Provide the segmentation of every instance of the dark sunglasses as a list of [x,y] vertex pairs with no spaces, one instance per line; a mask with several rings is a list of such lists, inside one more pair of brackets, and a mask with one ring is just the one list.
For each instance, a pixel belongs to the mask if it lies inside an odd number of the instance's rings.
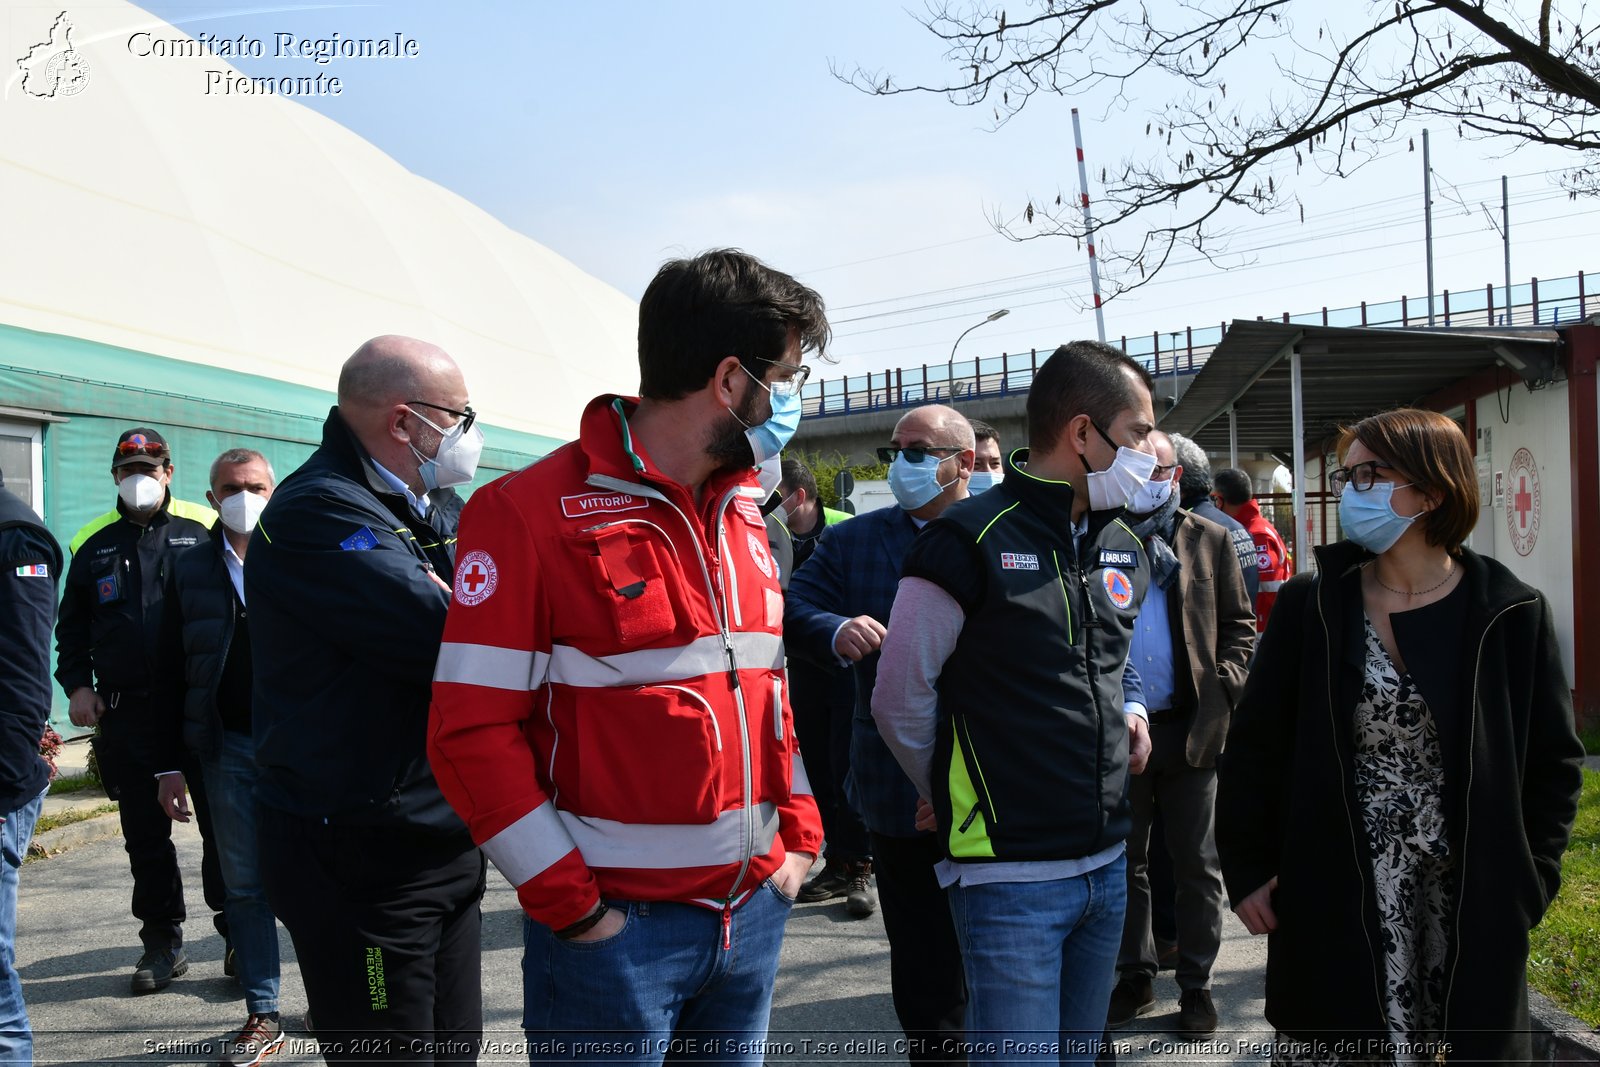
[[476,418],[476,414],[473,408],[469,405],[463,410],[458,410],[420,400],[410,400],[405,402],[411,406],[424,406],[456,416],[460,422],[460,430],[463,435],[469,431]]
[[903,448],[892,446],[876,448],[876,454],[881,463],[892,464],[898,456],[904,455],[908,462],[919,465],[930,454],[941,454],[941,459],[965,450],[959,446],[912,446]]

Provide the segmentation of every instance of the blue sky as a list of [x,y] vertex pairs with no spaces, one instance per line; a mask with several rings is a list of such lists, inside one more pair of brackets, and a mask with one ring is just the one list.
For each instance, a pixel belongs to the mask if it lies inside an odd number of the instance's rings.
[[[832,77],[829,60],[934,79],[945,75],[939,44],[899,5],[872,0],[769,3],[622,0],[611,4],[398,0],[311,7],[146,0],[145,8],[191,33],[363,37],[400,32],[419,41],[421,56],[406,61],[338,60],[321,69],[302,61],[240,60],[246,74],[330,72],[344,80],[344,95],[302,100],[375,144],[414,172],[442,184],[636,299],[663,258],[720,245],[741,246],[818,288],[831,309],[840,364],[821,376],[945,360],[956,335],[1000,306],[1013,312],[962,341],[962,357],[1041,348],[1094,333],[1085,258],[1070,240],[1012,243],[992,232],[989,215],[1016,213],[1028,199],[1077,192],[1068,100],[1040,99],[999,134],[987,131],[984,114],[931,96],[867,97]],[[1403,145],[1348,180],[1298,185],[1308,218],[1243,216],[1235,248],[1262,247],[1230,271],[1188,266],[1106,309],[1112,339],[1248,317],[1424,295],[1420,159]],[[1457,142],[1452,130],[1433,130],[1437,287],[1475,290],[1502,277],[1502,246],[1476,205],[1499,202],[1499,174],[1513,174],[1513,277],[1554,277],[1600,266],[1582,235],[1600,232],[1593,203],[1569,204],[1543,173],[1563,162],[1558,153]],[[1105,94],[1080,99],[1091,166],[1111,166],[1141,146],[1146,113],[1160,101],[1131,100],[1120,114]]]

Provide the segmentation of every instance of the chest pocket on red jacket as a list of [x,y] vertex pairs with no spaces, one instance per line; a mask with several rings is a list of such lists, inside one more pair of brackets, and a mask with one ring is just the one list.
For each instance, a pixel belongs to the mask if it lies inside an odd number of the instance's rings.
[[642,646],[670,634],[674,630],[676,621],[666,575],[657,554],[658,550],[647,532],[619,526],[582,536],[577,545],[579,553],[585,557],[593,587],[610,610],[607,619],[611,626],[611,633],[624,649]]
[[[607,704],[593,703],[579,714],[577,724],[577,810],[584,815],[635,823],[670,824],[705,824],[714,821],[722,807],[722,779],[725,769],[721,727],[707,699],[688,685],[666,683],[633,688]],[[737,746],[737,734],[729,740]]]

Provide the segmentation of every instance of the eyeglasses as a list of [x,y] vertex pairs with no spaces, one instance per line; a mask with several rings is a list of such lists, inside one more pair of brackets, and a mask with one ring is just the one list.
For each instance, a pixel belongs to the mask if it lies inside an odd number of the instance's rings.
[[462,411],[424,401],[416,400],[408,400],[406,405],[422,406],[447,413],[456,416],[460,422],[460,431],[463,435],[469,431],[476,418],[476,411],[468,404]]
[[116,451],[119,457],[143,455],[159,458],[164,457],[168,450],[165,444],[149,441],[141,436],[119,442],[116,446]]
[[792,376],[768,383],[751,373],[751,378],[768,390],[771,395],[781,397],[790,397],[799,396],[813,369],[808,365],[800,365],[759,357],[754,357],[757,361],[794,371]]
[[1153,470],[1149,480],[1154,481],[1162,481],[1170,479],[1172,473],[1176,470],[1178,464],[1163,466],[1158,464]]
[[1328,474],[1329,488],[1337,499],[1348,485],[1359,492],[1369,491],[1378,479],[1377,470],[1385,464],[1378,460],[1371,460],[1348,467],[1339,467]]
[[893,446],[876,448],[877,458],[884,464],[891,464],[902,454],[910,464],[920,464],[930,454],[941,454],[941,459],[966,450],[958,446],[910,446],[902,448]]

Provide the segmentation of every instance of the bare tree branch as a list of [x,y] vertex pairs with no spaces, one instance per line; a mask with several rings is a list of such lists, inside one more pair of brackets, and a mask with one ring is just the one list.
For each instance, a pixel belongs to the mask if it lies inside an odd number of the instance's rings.
[[[1423,118],[1446,119],[1464,136],[1552,145],[1575,153],[1562,182],[1572,195],[1600,193],[1600,67],[1594,42],[1600,29],[1581,0],[1576,21],[1564,14],[1559,0],[1540,0],[1531,20],[1517,12],[1518,0],[1369,0],[1364,15],[1349,5],[1324,5],[1288,0],[1035,0],[1034,14],[1015,22],[992,0],[932,0],[922,23],[941,43],[957,77],[945,83],[896,85],[891,75],[833,68],[836,76],[871,94],[937,93],[962,106],[986,106],[998,131],[1039,95],[1078,96],[1111,91],[1119,102],[1156,90],[1169,99],[1150,114],[1145,133],[1157,140],[1151,151],[1102,173],[1095,225],[1112,296],[1149,282],[1182,245],[1213,262],[1226,255],[1223,209],[1234,206],[1265,214],[1290,203],[1289,183],[1307,167],[1341,177],[1361,167]],[[1055,204],[1029,205],[1020,222],[993,217],[996,229],[1015,240],[1087,235],[1082,218],[1058,197]],[[1252,71],[1275,64],[1286,93],[1228,95],[1228,79],[1259,84]],[[1112,238],[1124,228],[1138,238],[1124,250]],[[1185,89],[1171,99],[1171,78]]]

